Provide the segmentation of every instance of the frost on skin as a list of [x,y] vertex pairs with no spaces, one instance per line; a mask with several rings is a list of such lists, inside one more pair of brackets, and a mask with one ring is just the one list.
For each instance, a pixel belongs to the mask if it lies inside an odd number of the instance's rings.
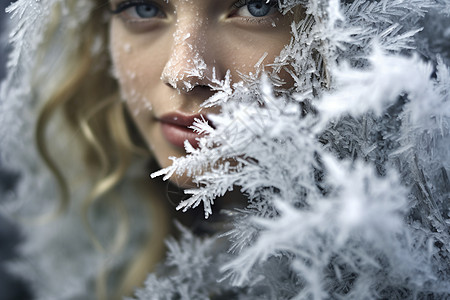
[[[174,47],[175,51],[171,51],[171,56],[164,69],[161,78],[162,80],[167,82],[176,89],[183,90],[187,92],[193,89],[197,85],[201,85],[206,76],[210,76],[210,74],[206,74],[207,66],[203,58],[203,53],[207,46],[202,40],[204,40],[204,31],[201,29],[209,25],[204,23],[203,20],[199,20],[188,27],[180,26],[180,20],[177,20],[176,30],[174,34]],[[182,68],[178,66],[182,64]]]

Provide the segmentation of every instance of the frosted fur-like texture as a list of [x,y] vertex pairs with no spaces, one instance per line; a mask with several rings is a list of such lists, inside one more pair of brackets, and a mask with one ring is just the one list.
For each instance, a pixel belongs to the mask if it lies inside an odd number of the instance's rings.
[[[187,210],[202,205],[206,216],[216,213],[214,204],[228,191],[239,188],[248,198],[247,208],[227,211],[233,229],[215,236],[200,238],[180,226],[182,236],[179,241],[169,239],[167,259],[134,295],[137,299],[448,299],[450,295],[450,69],[450,0],[382,0],[378,1],[286,0],[279,3],[283,11],[298,5],[306,6],[306,18],[292,25],[292,39],[272,66],[265,66],[264,56],[252,74],[242,74],[242,82],[231,82],[229,77],[213,80],[215,93],[203,106],[221,105],[223,113],[210,117],[215,127],[200,120],[193,126],[196,131],[208,133],[195,149],[186,143],[187,156],[173,159],[173,165],[152,175],[169,177],[176,173],[189,173],[200,186],[186,191],[190,198],[178,204],[177,209]],[[28,71],[38,67],[40,74],[51,74],[51,64],[34,65],[34,54],[39,47],[51,6],[60,9],[65,18],[61,32],[69,31],[77,38],[76,25],[85,21],[93,5],[89,0],[65,1],[19,0],[10,7],[16,27],[11,36],[13,47],[9,65],[9,76],[1,87],[0,119],[1,151],[11,167],[22,172],[21,183],[11,201],[0,209],[5,214],[32,215],[51,206],[57,196],[51,178],[40,163],[33,148],[32,129],[40,103],[35,103],[33,93],[52,90],[52,77],[46,77],[44,89],[32,89]],[[21,253],[33,264],[17,263],[15,269],[31,280],[39,299],[93,299],[92,286],[97,270],[106,260],[91,247],[80,220],[75,213],[54,227],[23,227],[27,238]],[[133,220],[129,248],[115,266],[132,258],[132,250],[145,226],[145,216],[131,206]],[[110,232],[114,217],[112,213],[97,218],[97,225],[106,236]],[[282,90],[283,83],[277,73],[284,68],[293,76],[295,86],[289,91]],[[61,135],[61,151],[73,149],[70,138]],[[200,60],[191,74],[203,74],[204,65]],[[137,197],[125,188],[123,194],[127,201]],[[60,54],[59,61],[70,55],[70,46]],[[82,197],[86,189],[76,189],[75,199]],[[74,166],[76,155],[66,165]],[[167,76],[177,77],[167,69]]]

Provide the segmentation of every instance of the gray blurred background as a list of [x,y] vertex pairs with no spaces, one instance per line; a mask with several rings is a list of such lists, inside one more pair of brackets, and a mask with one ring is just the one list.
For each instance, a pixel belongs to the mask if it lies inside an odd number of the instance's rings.
[[[9,274],[4,266],[5,262],[9,262],[18,259],[17,248],[21,240],[21,235],[17,228],[2,215],[0,213],[0,300],[25,300],[32,299],[30,291],[25,282]],[[0,0],[0,82],[5,76],[5,66],[8,48],[6,43],[7,35],[5,32],[6,22],[8,17],[5,13],[5,9],[13,0]],[[17,179],[17,175],[3,167],[0,159],[0,204],[6,193],[12,192],[15,183]],[[0,149],[1,152],[1,144]]]

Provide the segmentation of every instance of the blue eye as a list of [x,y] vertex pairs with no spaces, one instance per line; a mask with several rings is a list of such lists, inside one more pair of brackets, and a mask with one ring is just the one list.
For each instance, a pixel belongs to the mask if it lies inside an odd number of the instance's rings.
[[136,5],[134,8],[135,11],[138,16],[142,18],[152,18],[158,16],[159,12],[159,8],[154,5],[150,4],[143,4],[139,5]]
[[253,1],[247,4],[247,8],[250,14],[255,17],[261,17],[265,16],[271,11],[272,7],[273,6],[267,3],[263,0],[259,1]]
[[151,19],[157,17],[162,17],[165,15],[160,8],[155,4],[150,1],[146,0],[128,0],[130,1],[125,1],[118,4],[115,10],[111,10],[113,14],[121,14],[127,18],[132,20],[147,19]]
[[277,1],[271,0],[240,0],[233,6],[238,9],[235,16],[250,17],[260,18],[274,13],[278,11],[277,5]]

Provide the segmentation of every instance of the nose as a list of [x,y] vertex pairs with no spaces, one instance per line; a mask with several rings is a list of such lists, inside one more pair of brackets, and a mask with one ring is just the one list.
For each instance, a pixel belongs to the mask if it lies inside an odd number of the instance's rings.
[[161,76],[162,81],[167,85],[179,91],[187,93],[199,86],[204,87],[208,87],[213,85],[215,79],[222,80],[223,75],[216,61],[213,47],[208,44],[208,26],[207,21],[199,21],[198,16],[192,20],[188,18],[178,21],[175,26],[175,31],[173,35],[173,43],[169,58],[166,63]]

